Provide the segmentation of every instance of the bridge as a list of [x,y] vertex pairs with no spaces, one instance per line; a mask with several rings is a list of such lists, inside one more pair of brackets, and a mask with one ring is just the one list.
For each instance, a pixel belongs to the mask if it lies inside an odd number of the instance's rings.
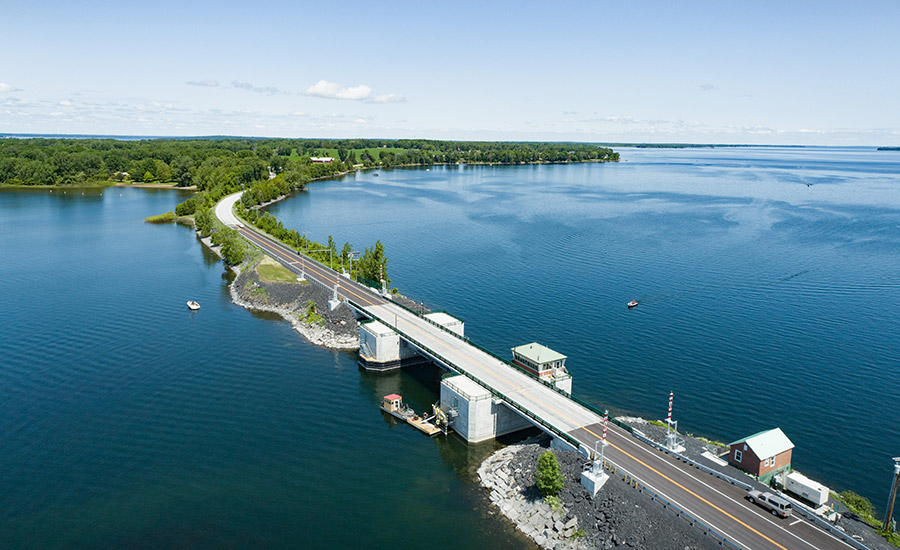
[[[330,289],[337,286],[337,295],[360,315],[378,322],[396,332],[405,343],[445,368],[490,393],[492,402],[501,403],[515,414],[552,436],[556,447],[580,451],[587,456],[601,437],[603,420],[601,414],[576,398],[522,371],[470,342],[464,337],[384,297],[375,290],[347,279],[323,265],[306,258],[301,259],[296,251],[246,225],[235,217],[233,209],[240,193],[225,197],[216,207],[216,215],[223,223],[236,229],[248,241],[297,274],[303,272],[308,279]],[[707,473],[639,440],[622,428],[611,424],[609,428],[605,458],[644,487],[697,522],[724,537],[728,546],[747,549],[787,549],[820,550],[835,548],[858,548],[834,537],[810,521],[797,516],[784,519],[774,517],[761,508],[747,501],[745,489]]]

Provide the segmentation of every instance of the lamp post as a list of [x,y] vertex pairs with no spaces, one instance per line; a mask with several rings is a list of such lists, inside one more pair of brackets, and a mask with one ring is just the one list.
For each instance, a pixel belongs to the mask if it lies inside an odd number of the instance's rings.
[[349,267],[349,273],[346,274],[347,278],[353,279],[352,263],[354,259],[358,259],[361,253],[357,251],[351,251],[348,253]]
[[894,505],[899,483],[900,483],[900,457],[893,458],[894,463],[894,467],[893,471],[894,477],[891,489],[884,521],[883,528],[884,531],[888,532],[892,531],[892,518]]

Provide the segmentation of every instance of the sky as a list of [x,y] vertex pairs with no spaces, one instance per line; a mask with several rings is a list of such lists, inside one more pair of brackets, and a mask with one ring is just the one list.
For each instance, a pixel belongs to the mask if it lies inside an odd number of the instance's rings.
[[330,138],[426,138],[430,139],[838,145],[900,145],[900,2],[895,0],[852,3],[823,1],[685,2],[528,2],[355,2],[247,1],[57,2],[0,0],[0,133],[190,136],[215,135]]

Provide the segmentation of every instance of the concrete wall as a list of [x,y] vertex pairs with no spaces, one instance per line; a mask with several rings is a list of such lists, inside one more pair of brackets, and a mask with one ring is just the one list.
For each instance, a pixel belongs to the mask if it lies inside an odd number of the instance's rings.
[[479,442],[534,426],[508,407],[501,401],[493,398],[489,391],[468,378],[461,375],[445,378],[441,384],[441,405],[446,409],[455,409],[458,415],[452,422],[453,429],[469,442]]

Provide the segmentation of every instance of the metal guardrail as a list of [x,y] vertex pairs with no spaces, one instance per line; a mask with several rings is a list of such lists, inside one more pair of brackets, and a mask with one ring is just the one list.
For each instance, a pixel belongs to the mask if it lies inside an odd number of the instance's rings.
[[794,512],[803,516],[819,527],[827,531],[833,536],[839,538],[848,544],[860,550],[871,550],[871,548],[854,539],[854,538],[809,510],[801,503],[783,492],[775,491],[778,495],[792,503]]
[[723,535],[688,512],[651,489],[638,478],[632,474],[626,469],[607,459],[606,461],[616,469],[616,475],[621,474],[624,481],[642,493],[648,494],[652,500],[658,501],[662,504],[664,508],[674,511],[677,516],[686,520],[693,526],[698,528],[703,531],[705,535],[709,536],[716,540],[720,545],[728,547],[734,550],[744,550],[743,548]]
[[676,458],[694,467],[748,491],[752,489],[751,485],[736,479],[728,475],[701,464],[681,454],[671,450],[660,444],[646,437],[638,430],[633,430],[632,435],[641,441],[671,455]]

